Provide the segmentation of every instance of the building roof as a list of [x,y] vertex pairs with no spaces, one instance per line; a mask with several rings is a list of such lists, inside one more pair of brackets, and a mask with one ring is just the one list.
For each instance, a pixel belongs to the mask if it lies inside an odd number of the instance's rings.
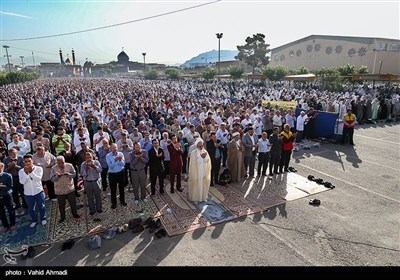
[[370,44],[374,43],[375,40],[400,43],[400,40],[384,38],[372,37],[355,37],[347,36],[325,35],[311,35],[300,39],[281,46],[271,49],[272,53],[278,52],[287,48],[295,45],[301,43],[311,40],[321,39],[322,40],[327,40],[348,41],[357,43]]
[[118,54],[117,58],[118,62],[128,62],[129,60],[129,56],[123,51],[122,51]]

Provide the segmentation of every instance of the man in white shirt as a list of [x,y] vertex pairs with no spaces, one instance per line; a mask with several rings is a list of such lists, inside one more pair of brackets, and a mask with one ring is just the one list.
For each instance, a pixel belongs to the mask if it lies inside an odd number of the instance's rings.
[[300,115],[297,117],[296,126],[297,135],[296,138],[296,143],[299,143],[302,139],[304,129],[305,121],[307,118],[307,114],[306,116],[305,111],[301,111]]
[[98,132],[94,134],[93,140],[95,145],[95,151],[98,152],[98,149],[103,146],[102,142],[104,139],[108,140],[109,143],[110,141],[110,136],[107,132],[103,131],[102,125],[97,128],[98,130]]
[[19,138],[18,133],[14,133],[11,137],[12,137],[12,143],[11,141],[8,145],[8,150],[13,149],[17,150],[17,156],[22,157],[26,154],[27,149],[26,145],[23,141],[19,141]]
[[266,176],[267,168],[269,160],[270,144],[269,140],[268,139],[268,134],[265,132],[263,132],[258,142],[258,162],[257,175],[260,176]]
[[20,183],[24,186],[24,197],[28,207],[29,214],[31,218],[32,222],[29,227],[34,227],[38,224],[38,219],[37,214],[40,213],[41,222],[42,226],[47,224],[46,215],[45,196],[41,181],[42,179],[43,171],[42,167],[33,165],[32,155],[29,154],[24,156],[24,168],[19,171],[19,179]]

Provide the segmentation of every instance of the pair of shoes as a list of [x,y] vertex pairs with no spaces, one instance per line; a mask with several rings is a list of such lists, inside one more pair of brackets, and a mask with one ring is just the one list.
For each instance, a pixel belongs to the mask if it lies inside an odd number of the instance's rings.
[[324,184],[323,185],[327,188],[334,189],[335,187],[335,186],[331,184],[333,183],[328,182],[324,182]]
[[11,231],[15,231],[17,228],[15,225],[13,226],[11,226],[9,230]]
[[111,208],[111,209],[115,209],[116,207],[116,205],[112,205]]
[[80,218],[80,215],[76,214],[72,216],[77,219]]
[[65,220],[66,219],[62,218],[59,220],[59,223],[63,223]]
[[125,202],[121,202],[121,205],[126,206],[127,206],[127,203]]
[[161,237],[165,237],[167,235],[167,231],[166,233],[165,229],[159,229],[159,230],[155,232],[156,237],[160,239]]
[[315,206],[319,206],[321,203],[322,202],[318,199],[313,199],[309,201],[309,204]]
[[32,222],[30,225],[31,228],[35,227],[37,224],[37,222]]
[[9,228],[4,228],[0,230],[0,234],[1,232],[3,234],[8,232],[9,230]]
[[171,188],[170,193],[174,193],[174,189],[172,189]]
[[41,223],[42,225],[46,225],[47,224],[47,220],[42,220]]

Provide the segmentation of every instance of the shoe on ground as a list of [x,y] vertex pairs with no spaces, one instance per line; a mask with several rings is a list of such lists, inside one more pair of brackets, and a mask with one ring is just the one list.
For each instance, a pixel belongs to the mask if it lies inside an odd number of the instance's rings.
[[77,219],[80,218],[80,215],[77,214],[75,215],[72,216]]
[[143,202],[146,203],[149,201],[145,198],[144,200],[143,198]]
[[47,220],[42,220],[41,223],[42,225],[46,225],[47,224]]
[[318,199],[313,199],[309,201],[309,204],[315,206],[319,206],[321,203],[322,202]]
[[17,228],[15,225],[13,226],[11,226],[9,230],[11,231],[15,231]]
[[56,198],[51,199],[52,202],[57,202],[59,200]]
[[102,213],[104,211],[102,210],[98,210],[97,213]]
[[35,227],[37,224],[37,222],[32,222],[30,225],[31,228]]
[[116,205],[112,205],[111,208],[112,209],[116,209]]
[[127,206],[127,203],[125,202],[121,202],[121,205],[126,206]]
[[75,193],[75,197],[80,197],[80,194],[79,193]]
[[93,215],[97,212],[90,212],[89,215]]
[[139,200],[135,200],[134,203],[136,205],[138,205],[139,204]]
[[65,220],[66,219],[62,218],[59,220],[59,223],[63,223]]

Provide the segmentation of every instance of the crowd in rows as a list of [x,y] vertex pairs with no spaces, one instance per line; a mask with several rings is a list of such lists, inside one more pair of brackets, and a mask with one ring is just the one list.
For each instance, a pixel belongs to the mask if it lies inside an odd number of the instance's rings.
[[[146,183],[149,178],[151,195],[155,195],[157,179],[160,194],[164,193],[164,180],[168,179],[171,193],[183,190],[182,180],[189,179],[189,198],[196,202],[206,199],[209,186],[220,183],[221,167],[230,170],[232,182],[240,181],[249,176],[272,176],[288,171],[293,145],[305,138],[314,138],[313,134],[317,111],[335,112],[346,122],[356,120],[360,123],[378,119],[396,119],[400,113],[399,88],[395,86],[389,88],[382,85],[374,88],[367,84],[338,93],[319,90],[317,84],[307,85],[299,89],[292,88],[285,83],[243,82],[163,81],[96,79],[44,79],[26,83],[3,86],[1,90],[0,111],[0,211],[4,232],[15,230],[15,217],[30,213],[33,228],[38,224],[38,213],[42,224],[46,225],[45,193],[51,201],[58,201],[62,224],[66,218],[65,207],[68,200],[74,218],[79,218],[75,197],[79,196],[78,180],[83,179],[90,215],[102,212],[101,192],[110,190],[112,210],[117,207],[117,189],[120,205],[126,206],[125,188],[134,193],[134,204],[147,203]],[[273,101],[295,101],[302,112],[296,117],[294,108],[286,109],[260,105],[262,100]]]

